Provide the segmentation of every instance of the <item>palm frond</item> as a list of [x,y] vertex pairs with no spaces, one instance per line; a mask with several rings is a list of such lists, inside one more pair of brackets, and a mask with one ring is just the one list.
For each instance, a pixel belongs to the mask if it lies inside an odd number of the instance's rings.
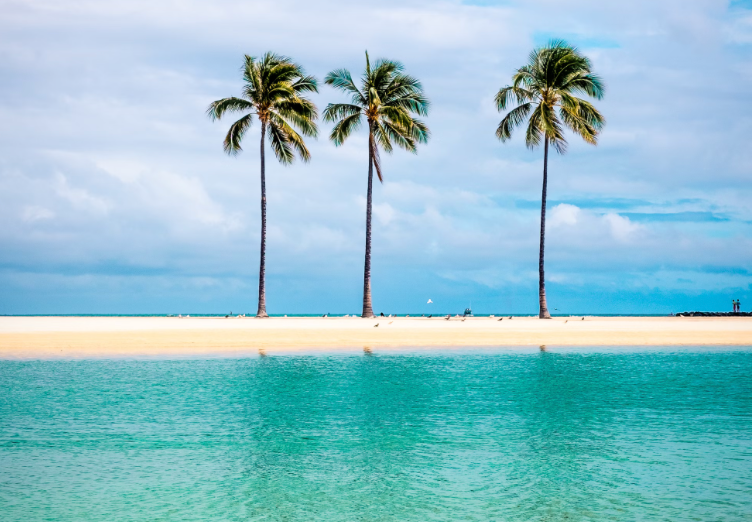
[[524,88],[512,86],[508,86],[501,89],[496,95],[495,100],[498,111],[506,110],[507,105],[510,105],[513,99],[518,105],[526,103],[534,99],[533,93]]
[[534,93],[539,92],[540,90],[537,81],[537,77],[538,73],[535,67],[528,65],[518,69],[512,78],[512,87],[517,88],[523,88]]
[[289,111],[277,111],[270,113],[270,118],[274,116],[282,118],[288,122],[288,124],[297,129],[302,134],[307,137],[317,137],[318,133],[318,129],[314,121],[310,118],[303,116],[298,113]]
[[497,138],[503,142],[511,139],[513,130],[517,127],[522,124],[532,109],[533,105],[531,102],[527,102],[510,111],[502,120],[497,128],[496,133]]
[[360,106],[349,104],[329,104],[324,111],[323,116],[323,120],[327,122],[334,122],[340,119],[351,116],[355,114],[359,114],[363,111]]
[[316,78],[312,76],[303,76],[294,82],[292,85],[293,88],[296,93],[309,92],[318,92],[318,84]]
[[564,137],[562,125],[553,107],[545,104],[541,104],[540,121],[540,125],[546,137],[554,148],[560,154],[566,153],[567,142]]
[[401,63],[384,59],[379,59],[369,75],[367,77],[367,82],[370,87],[382,93],[386,92],[391,84],[403,69],[403,67]]
[[393,151],[393,146],[390,140],[390,135],[383,129],[382,122],[373,122],[372,131],[373,136],[376,143],[379,146],[386,152],[391,154]]
[[410,129],[411,137],[419,143],[427,143],[430,136],[430,132],[426,124],[420,120],[412,117],[412,123]]
[[270,117],[270,123],[280,134],[285,136],[288,144],[292,146],[304,162],[308,162],[310,159],[310,153],[305,144],[302,138],[289,124],[285,119],[276,114],[272,114]]
[[386,103],[393,98],[399,97],[404,94],[415,92],[422,92],[422,85],[420,81],[415,78],[405,74],[400,73],[393,76],[384,90],[385,90],[384,98]]
[[233,156],[242,151],[241,143],[244,135],[252,123],[252,114],[247,114],[232,124],[230,127],[223,143],[223,150],[228,154]]
[[291,87],[291,85],[295,80],[303,75],[301,67],[289,61],[276,63],[271,67],[263,71],[263,76],[264,84],[268,86],[286,85]]
[[383,132],[389,137],[390,142],[410,152],[415,153],[417,152],[416,143],[409,128],[404,128],[386,120],[382,122]]
[[582,99],[578,99],[579,110],[578,112],[579,116],[583,118],[590,125],[599,132],[602,130],[606,123],[606,121],[602,114],[590,103]]
[[254,109],[253,104],[246,100],[234,97],[231,97],[218,100],[210,104],[206,111],[208,116],[214,121],[220,119],[227,112],[231,112],[250,111]]
[[590,73],[585,74],[579,74],[570,79],[563,88],[570,92],[577,93],[579,92],[600,100],[605,94],[605,85],[602,79],[597,75]]
[[591,104],[584,100],[568,95],[562,95],[562,106],[560,109],[560,118],[564,124],[588,143],[595,145],[597,142],[597,137],[605,122],[603,117]]
[[578,54],[571,49],[558,49],[553,50],[549,53],[547,83],[550,86],[558,90],[566,90],[565,86],[570,80],[590,71],[590,64],[588,59]]
[[353,81],[349,71],[345,69],[339,69],[329,73],[325,78],[325,82],[326,84],[343,91],[350,93],[353,97],[353,103],[363,105],[363,106],[367,104],[366,98],[360,91]]
[[541,106],[539,103],[532,113],[529,120],[525,138],[526,148],[533,149],[540,144],[543,133],[541,129]]
[[573,113],[590,125],[597,131],[601,130],[605,124],[605,119],[600,113],[592,104],[585,100],[572,96],[568,94],[562,93],[561,97],[562,103],[562,107],[573,111]]
[[292,163],[294,159],[294,154],[289,135],[271,118],[268,124],[268,134],[271,147],[278,161],[284,165],[288,165]]
[[273,110],[288,121],[300,131],[304,136],[317,137],[318,131],[315,120],[318,116],[317,110],[314,104],[306,99],[296,98],[291,100],[285,100],[274,105]]
[[429,100],[423,95],[422,91],[417,91],[410,89],[401,89],[400,91],[388,93],[382,100],[383,104],[402,108],[419,115],[427,116],[430,105]]
[[270,105],[293,98],[297,95],[296,94],[289,82],[278,82],[280,83],[269,84],[264,90],[264,102],[266,105]]
[[347,138],[356,130],[360,127],[362,120],[360,113],[356,113],[345,117],[336,123],[330,134],[330,140],[337,146],[342,145]]
[[[260,91],[262,86],[257,63],[255,58],[246,54],[244,57],[243,78],[246,84],[245,92],[255,93]],[[256,100],[255,94],[248,99]]]
[[404,67],[402,63],[398,61],[391,60],[379,58],[376,63],[372,70],[376,74],[382,74],[376,72],[382,70],[383,70],[384,74],[390,75],[394,75],[403,71]]
[[563,124],[579,136],[586,142],[593,145],[597,145],[597,131],[583,118],[579,115],[576,109],[565,107],[561,107],[559,111],[559,115]]
[[382,120],[390,121],[395,124],[406,128],[410,127],[412,120],[408,111],[405,108],[383,105],[379,107],[378,112]]

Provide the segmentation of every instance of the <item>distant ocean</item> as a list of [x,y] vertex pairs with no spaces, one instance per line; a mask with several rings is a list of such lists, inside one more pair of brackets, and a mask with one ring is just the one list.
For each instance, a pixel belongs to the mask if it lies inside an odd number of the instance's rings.
[[[179,312],[172,314],[0,314],[0,317],[174,317],[190,315],[192,317],[224,317],[230,313],[215,314],[184,312]],[[553,317],[652,317],[665,317],[671,314],[615,314],[569,313],[565,314],[551,313]],[[360,313],[351,314],[339,313],[323,313],[321,314],[269,314],[270,317],[321,317],[325,315],[329,317],[347,317],[360,316]],[[473,313],[473,317],[537,317],[538,313],[519,314],[513,313],[477,314]],[[429,314],[434,317],[462,315],[462,311],[455,312],[434,312]],[[391,314],[395,317],[427,317],[429,313]],[[234,316],[240,315],[255,316],[255,312],[233,312]]]
[[368,354],[257,356],[243,359],[0,361],[0,518],[5,522],[53,520],[57,522],[166,521],[511,521],[713,521],[736,522],[752,520],[752,348],[652,348],[647,349],[477,350]]

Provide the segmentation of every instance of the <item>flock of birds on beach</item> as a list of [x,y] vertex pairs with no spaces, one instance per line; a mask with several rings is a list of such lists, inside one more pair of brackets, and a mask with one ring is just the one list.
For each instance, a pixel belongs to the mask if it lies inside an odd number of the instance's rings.
[[[224,316],[226,318],[246,318],[248,314],[240,314],[234,315],[231,313]],[[168,315],[168,317],[186,318],[190,318],[191,316],[187,314],[185,315],[179,314],[176,316],[172,315]],[[463,322],[468,318],[457,314],[453,317],[459,319]],[[451,314],[442,317],[445,321],[450,321],[452,318]],[[355,314],[351,315],[347,314],[342,317],[347,318],[351,317],[354,318],[360,317]],[[429,314],[429,316],[423,315],[419,317],[429,319],[433,318],[433,314]],[[386,318],[392,318],[397,317],[395,314],[385,315]],[[330,314],[323,314],[321,318],[328,318]],[[494,320],[495,315],[491,314],[489,318]],[[512,320],[514,316],[508,316],[507,319]],[[502,321],[505,317],[501,317],[496,321]],[[406,314],[405,318],[410,318],[410,314]],[[380,323],[376,323],[373,327],[378,327]],[[582,316],[581,320],[584,321],[586,317]],[[393,324],[392,320],[387,324]],[[282,317],[287,318],[287,314]],[[565,325],[569,321],[565,320]],[[418,316],[414,317],[418,319]]]

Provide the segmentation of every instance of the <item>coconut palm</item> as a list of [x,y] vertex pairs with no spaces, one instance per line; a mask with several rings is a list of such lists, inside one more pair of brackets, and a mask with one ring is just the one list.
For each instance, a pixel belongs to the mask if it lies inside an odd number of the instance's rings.
[[315,137],[318,131],[314,120],[318,117],[317,107],[302,94],[309,92],[318,92],[316,78],[306,75],[301,67],[286,57],[268,52],[260,59],[246,55],[242,69],[244,85],[241,98],[231,97],[217,100],[208,107],[207,114],[213,120],[220,119],[227,112],[247,113],[231,125],[223,144],[224,151],[232,157],[242,151],[241,142],[256,116],[261,123],[260,144],[261,190],[261,237],[258,308],[256,317],[268,317],[266,310],[265,277],[266,230],[265,142],[266,136],[278,161],[285,165],[292,163],[296,153],[305,162],[309,161],[310,154],[301,135]]
[[375,167],[380,182],[383,182],[379,148],[391,154],[395,145],[413,153],[417,152],[417,143],[427,143],[429,131],[425,124],[412,115],[427,115],[429,103],[423,94],[421,83],[416,79],[403,73],[403,66],[398,62],[382,59],[378,60],[372,68],[366,51],[366,67],[361,80],[361,88],[356,87],[348,70],[341,69],[330,72],[325,79],[325,83],[351,95],[351,104],[329,104],[323,114],[323,120],[335,123],[330,138],[336,146],[342,145],[348,137],[366,121],[368,128],[368,155],[369,159],[366,222],[366,236],[362,317],[373,317],[371,290],[371,236],[373,171]]
[[565,126],[588,143],[595,145],[600,131],[605,123],[604,118],[592,104],[576,96],[581,93],[597,99],[602,99],[605,90],[602,80],[591,72],[591,62],[574,48],[561,41],[552,41],[547,46],[536,49],[529,56],[528,64],[518,69],[512,78],[512,85],[501,88],[495,99],[498,111],[503,111],[513,104],[518,105],[506,114],[496,130],[496,136],[503,142],[511,138],[513,129],[528,120],[525,140],[528,148],[532,149],[544,142],[544,158],[541,211],[539,263],[539,318],[550,318],[546,301],[544,271],[545,221],[546,214],[548,150],[550,144],[560,155],[566,151],[567,143],[563,133]]

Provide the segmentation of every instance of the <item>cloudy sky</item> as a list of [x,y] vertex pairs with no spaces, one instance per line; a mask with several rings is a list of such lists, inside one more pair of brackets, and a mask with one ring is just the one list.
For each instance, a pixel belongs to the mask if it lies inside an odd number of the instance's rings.
[[[607,85],[607,96],[598,105],[608,122],[597,148],[572,139],[568,154],[550,158],[547,267],[549,307],[563,313],[667,313],[689,309],[728,310],[734,297],[750,308],[752,273],[752,111],[749,100],[752,77],[752,1],[695,0],[446,1],[388,0],[372,4],[349,1],[0,0],[0,314],[255,312],[258,268],[259,212],[258,126],[247,136],[246,151],[233,159],[223,154],[221,143],[230,121],[210,122],[204,111],[213,99],[239,94],[242,56],[272,50],[292,57],[320,79],[333,68],[364,69],[364,53],[402,61],[408,72],[420,78],[433,107],[427,119],[433,138],[414,155],[400,151],[383,158],[385,183],[375,187],[373,299],[376,313],[458,312],[471,304],[478,313],[534,313],[537,309],[537,257],[542,151],[527,151],[521,137],[502,145],[493,134],[500,119],[492,99],[532,49],[553,37],[566,39],[587,54]],[[310,141],[312,162],[285,167],[267,162],[269,219],[267,300],[269,313],[353,313],[360,312],[367,170],[366,137],[360,134],[338,149],[327,141],[329,126],[321,123],[321,137]],[[314,99],[320,109],[344,97],[324,85]]]

